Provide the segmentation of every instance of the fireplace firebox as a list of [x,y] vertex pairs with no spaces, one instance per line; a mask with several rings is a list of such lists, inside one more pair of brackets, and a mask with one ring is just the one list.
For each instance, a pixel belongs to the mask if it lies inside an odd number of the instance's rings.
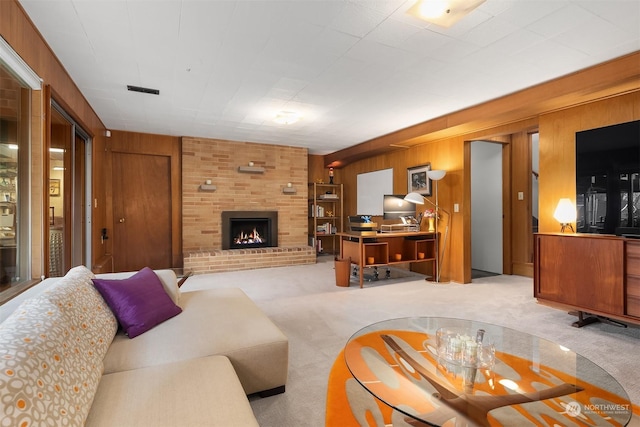
[[263,247],[277,247],[278,243],[277,240],[278,222],[277,211],[222,211],[222,249],[260,248]]

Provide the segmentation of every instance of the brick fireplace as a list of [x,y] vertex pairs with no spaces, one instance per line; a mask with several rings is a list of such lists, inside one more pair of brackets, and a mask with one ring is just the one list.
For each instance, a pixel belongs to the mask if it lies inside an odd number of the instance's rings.
[[242,249],[253,248],[278,247],[278,211],[222,211],[222,249]]
[[[184,267],[198,273],[216,272],[315,263],[315,249],[308,246],[307,229],[308,160],[305,148],[198,138],[182,137],[183,253]],[[277,212],[276,246],[256,246],[236,248],[226,248],[223,244],[223,212],[258,212]],[[250,162],[263,170],[258,173],[243,173],[238,167],[245,166]],[[216,187],[215,191],[201,191],[200,186],[206,180],[211,180],[211,185]],[[289,182],[297,191],[293,194],[281,191]]]

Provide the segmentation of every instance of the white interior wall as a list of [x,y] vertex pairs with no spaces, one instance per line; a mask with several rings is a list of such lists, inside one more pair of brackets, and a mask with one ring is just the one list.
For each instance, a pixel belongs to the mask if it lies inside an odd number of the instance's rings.
[[472,269],[476,269],[501,274],[503,273],[503,231],[502,180],[502,144],[474,140],[471,144],[471,233],[472,251],[471,259]]

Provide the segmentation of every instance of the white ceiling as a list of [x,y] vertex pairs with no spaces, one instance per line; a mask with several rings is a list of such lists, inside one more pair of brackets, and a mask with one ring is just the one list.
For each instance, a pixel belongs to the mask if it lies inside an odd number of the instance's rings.
[[[489,0],[449,29],[441,28],[405,14],[412,0],[167,0],[19,0],[22,5],[104,124],[111,129],[180,136],[191,136],[308,147],[311,154],[325,154],[579,70],[640,49],[640,0]],[[304,120],[292,125],[277,125],[272,119],[279,110],[300,111]],[[128,92],[127,84],[159,89],[160,96]]]

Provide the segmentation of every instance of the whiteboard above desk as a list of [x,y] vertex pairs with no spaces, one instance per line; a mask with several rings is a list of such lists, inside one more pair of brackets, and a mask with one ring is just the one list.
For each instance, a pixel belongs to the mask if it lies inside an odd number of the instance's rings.
[[381,170],[357,175],[357,215],[362,215],[383,216],[383,200],[385,194],[393,194],[393,168]]

